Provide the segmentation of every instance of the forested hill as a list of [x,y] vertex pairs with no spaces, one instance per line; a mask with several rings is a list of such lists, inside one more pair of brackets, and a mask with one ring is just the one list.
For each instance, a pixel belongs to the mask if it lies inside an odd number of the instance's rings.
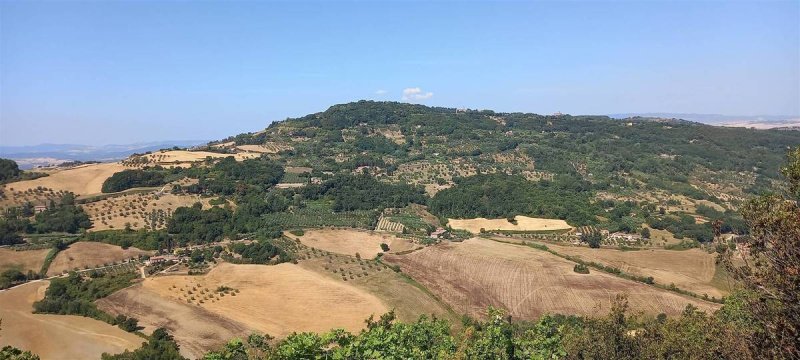
[[[770,181],[779,177],[779,170],[789,146],[800,144],[800,132],[718,127],[683,121],[657,121],[641,118],[618,120],[603,116],[542,115],[523,113],[498,113],[488,110],[462,110],[392,102],[361,101],[333,106],[322,112],[274,123],[264,132],[239,135],[225,140],[242,144],[285,143],[294,149],[290,156],[304,157],[316,169],[372,165],[391,168],[403,163],[419,161],[455,160],[477,166],[491,164],[497,167],[521,170],[518,164],[508,164],[503,155],[510,154],[532,161],[534,170],[553,173],[578,172],[596,182],[624,185],[650,183],[659,188],[669,187],[672,182],[687,183],[692,179],[721,183],[733,179],[745,193],[756,193],[766,189]],[[345,162],[344,158],[356,161]]]

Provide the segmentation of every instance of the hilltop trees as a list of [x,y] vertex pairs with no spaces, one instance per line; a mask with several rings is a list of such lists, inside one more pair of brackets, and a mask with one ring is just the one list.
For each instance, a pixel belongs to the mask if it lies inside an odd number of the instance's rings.
[[8,159],[0,158],[0,183],[17,178],[21,172],[16,162],[12,160]]

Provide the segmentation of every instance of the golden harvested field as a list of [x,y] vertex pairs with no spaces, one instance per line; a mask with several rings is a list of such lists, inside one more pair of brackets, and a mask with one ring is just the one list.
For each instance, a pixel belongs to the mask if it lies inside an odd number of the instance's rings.
[[[409,322],[417,320],[419,316],[424,314],[428,315],[433,314],[439,318],[448,319],[455,323],[459,321],[458,317],[448,311],[446,307],[426,292],[415,286],[401,275],[394,272],[388,268],[371,260],[363,260],[357,261],[351,256],[333,254],[321,256],[310,254],[309,258],[299,262],[302,267],[330,277],[336,280],[364,290],[378,297],[390,308],[394,309],[399,320]],[[347,277],[347,273],[353,276]]]
[[51,175],[41,178],[11,183],[4,185],[5,192],[18,191],[24,191],[30,189],[35,189],[39,186],[57,191],[61,190],[75,193],[77,195],[84,195],[101,193],[102,184],[109,177],[115,173],[126,169],[126,167],[119,163],[102,163],[96,164],[83,165],[67,169],[48,172]]
[[89,231],[96,231],[112,229],[123,229],[126,223],[130,224],[132,229],[156,229],[165,228],[167,220],[176,208],[184,206],[190,206],[198,202],[202,203],[204,209],[210,208],[209,198],[203,198],[198,195],[180,194],[181,195],[168,193],[156,196],[153,192],[148,194],[129,194],[112,197],[82,205],[83,208],[90,217],[93,225]]
[[484,218],[466,219],[448,219],[448,225],[455,229],[463,229],[475,234],[479,233],[481,228],[488,231],[493,230],[518,231],[539,231],[562,230],[568,230],[573,228],[563,220],[557,219],[534,218],[523,216],[516,216],[517,225],[511,223],[506,219],[488,219]]
[[659,246],[672,245],[680,243],[683,240],[675,238],[673,234],[667,230],[663,230],[655,229],[645,225],[642,227],[646,227],[650,230],[651,234],[650,240],[653,244]]
[[50,249],[16,251],[6,248],[0,248],[0,272],[9,269],[15,268],[24,273],[30,270],[35,272],[39,272],[44,262],[46,256]]
[[680,251],[653,249],[634,251],[624,251],[613,249],[594,249],[578,246],[565,246],[547,243],[547,246],[560,254],[576,256],[586,261],[592,261],[616,267],[627,273],[643,276],[652,276],[657,283],[668,285],[673,283],[680,288],[694,292],[700,295],[704,294],[719,298],[726,294],[710,284],[715,274],[715,256],[699,249],[692,249]]
[[384,260],[400,265],[403,272],[408,274],[450,305],[457,312],[483,318],[488,305],[505,308],[516,318],[533,320],[545,313],[556,313],[595,316],[605,315],[608,311],[612,301],[617,294],[627,294],[632,310],[653,314],[664,313],[672,315],[681,313],[688,303],[705,310],[715,310],[718,305],[673,293],[650,286],[592,270],[591,274],[578,274],[573,271],[574,263],[546,252],[526,247],[477,238],[458,243],[443,243],[404,255],[385,255]]
[[285,150],[291,149],[293,147],[286,145],[282,145],[271,143],[270,144],[260,145],[242,145],[236,146],[236,149],[241,150],[246,152],[263,153],[274,154],[279,152]]
[[233,141],[228,141],[230,142],[221,143],[213,145],[211,146],[214,148],[222,149],[227,148],[235,147],[235,142]]
[[232,156],[237,160],[242,160],[259,156],[255,154],[238,153],[236,154],[226,154],[204,151],[171,150],[169,151],[159,152],[143,155],[145,157],[156,163],[176,163],[204,161],[207,157],[216,158],[223,158]]
[[[257,330],[280,338],[296,331],[327,331],[333,328],[343,328],[354,331],[363,328],[365,319],[373,314],[377,316],[389,310],[379,298],[347,283],[289,263],[269,266],[265,265],[238,265],[223,263],[202,276],[166,276],[144,279],[143,288],[171,301],[176,301],[206,310],[221,317],[241,324],[248,329]],[[219,286],[225,286],[239,290],[235,293],[223,294],[216,291]]]
[[76,268],[81,269],[88,267],[95,267],[107,264],[138,257],[144,254],[152,254],[152,251],[145,251],[132,247],[124,249],[118,246],[96,242],[81,242],[72,243],[66,250],[59,252],[51,264],[46,275],[50,276],[59,274],[65,271],[70,271]]
[[190,166],[194,163],[205,161],[207,157],[215,158],[223,158],[232,156],[238,161],[259,157],[260,153],[244,152],[232,154],[228,154],[205,151],[171,150],[166,151],[160,151],[147,154],[131,156],[127,159],[122,161],[121,163],[131,167],[148,166],[160,165],[167,168],[179,166],[184,167]]
[[30,351],[40,356],[42,360],[55,359],[99,359],[102,353],[118,353],[139,348],[145,339],[104,322],[81,316],[67,315],[31,314],[33,302],[42,299],[49,281],[36,281],[5,291],[0,291],[0,316],[3,320],[0,335],[0,347],[7,345]]
[[379,244],[386,243],[389,247],[391,252],[399,252],[413,249],[417,246],[409,240],[391,234],[371,231],[364,231],[352,229],[306,229],[303,236],[298,237],[286,232],[285,235],[293,239],[299,238],[304,245],[326,251],[353,256],[357,253],[363,258],[374,258],[377,254],[383,252]]
[[278,183],[280,184],[276,184],[275,187],[280,189],[299,188],[303,187],[307,184],[303,183]]
[[309,173],[313,171],[314,170],[310,167],[290,166],[286,166],[285,168],[285,172],[288,173],[300,174],[305,173]]
[[145,287],[141,283],[119,291],[105,298],[95,301],[99,308],[115,316],[121,314],[139,319],[139,325],[144,327],[144,331],[149,334],[158,327],[165,327],[180,346],[181,354],[189,358],[200,358],[205,352],[218,347],[234,337],[242,338],[251,333],[244,325],[213,313],[199,306],[188,304],[184,301],[164,296],[154,290],[152,286]]

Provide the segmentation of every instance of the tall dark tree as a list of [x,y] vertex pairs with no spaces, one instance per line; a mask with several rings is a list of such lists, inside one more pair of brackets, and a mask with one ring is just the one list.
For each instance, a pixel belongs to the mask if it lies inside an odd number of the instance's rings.
[[784,196],[776,194],[763,196],[748,203],[743,211],[744,217],[750,228],[751,235],[737,248],[750,250],[742,256],[745,265],[736,265],[730,252],[726,253],[721,260],[733,277],[743,285],[751,295],[745,299],[753,318],[764,329],[751,338],[751,344],[754,351],[761,354],[766,358],[800,358],[800,208],[797,203],[800,198],[800,147],[790,150],[788,164],[782,171],[788,181],[789,193]]
[[20,175],[20,170],[17,163],[15,161],[8,159],[0,158],[0,183],[9,180],[16,178]]

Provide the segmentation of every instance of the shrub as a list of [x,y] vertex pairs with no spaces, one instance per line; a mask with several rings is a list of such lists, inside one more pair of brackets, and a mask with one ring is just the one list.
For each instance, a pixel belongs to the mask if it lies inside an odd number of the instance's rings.
[[574,267],[574,272],[581,274],[589,274],[590,272],[589,268],[585,265],[581,264],[576,264]]

